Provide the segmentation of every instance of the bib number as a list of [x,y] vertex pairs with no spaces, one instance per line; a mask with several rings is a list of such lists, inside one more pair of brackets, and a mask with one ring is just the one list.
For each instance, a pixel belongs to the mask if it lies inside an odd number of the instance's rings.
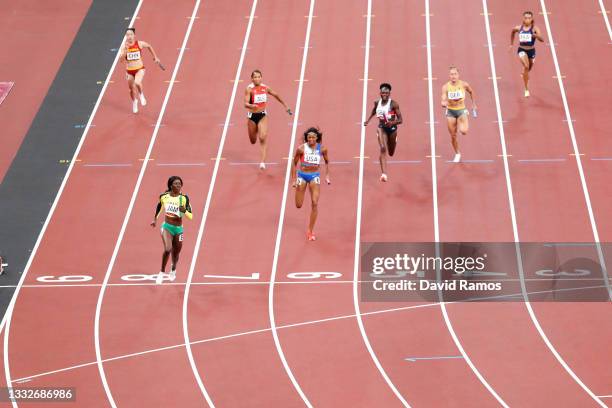
[[267,94],[255,94],[254,97],[254,103],[256,104],[265,103],[267,100]]
[[530,33],[519,33],[519,42],[523,43],[527,43],[532,41],[532,34]]
[[141,58],[140,51],[136,51],[134,52],[128,52],[127,55],[127,60],[129,61],[133,61],[138,60]]
[[304,157],[304,161],[307,163],[312,164],[316,164],[316,165],[320,164],[320,156],[316,154],[305,154]]
[[464,98],[464,95],[462,91],[460,90],[456,91],[449,91],[448,94],[448,99],[451,100],[459,100]]

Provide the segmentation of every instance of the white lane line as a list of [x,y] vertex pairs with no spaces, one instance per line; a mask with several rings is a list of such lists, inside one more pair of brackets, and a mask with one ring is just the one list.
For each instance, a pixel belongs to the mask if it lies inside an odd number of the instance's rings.
[[271,331],[277,352],[287,375],[306,406],[311,408],[312,405],[297,381],[287,361],[278,336],[274,311],[274,287],[276,278],[284,220],[285,216],[287,199],[293,161],[291,159],[294,150],[297,130],[297,128],[300,124],[299,119],[304,80],[308,55],[312,25],[313,15],[315,4],[315,0],[310,0],[310,4],[302,57],[298,89],[292,127],[291,140],[289,148],[284,185],[278,224],[276,235],[275,246],[270,279],[268,302],[268,308]]
[[[550,46],[559,87],[566,116],[567,124],[569,130],[573,148],[573,156],[575,156],[578,171],[592,231],[593,239],[597,246],[597,252],[602,271],[603,280],[607,287],[608,291],[609,299],[612,300],[612,288],[610,285],[607,269],[598,231],[591,202],[590,196],[583,168],[581,155],[579,149],[575,133],[573,122],[571,115],[558,60],[552,31],[545,2],[544,0],[540,0],[540,2],[546,27],[550,38]],[[589,391],[589,395],[596,397],[593,393]]]
[[[356,314],[350,314],[321,319],[276,326],[278,330],[317,324],[352,318],[356,318]],[[270,328],[258,329],[194,341],[189,345],[196,345],[243,336],[271,331],[271,327]],[[394,312],[433,307],[437,307],[439,303],[428,303],[416,305],[384,309],[362,313],[361,316],[369,316]],[[13,380],[12,383],[18,383],[27,381],[36,378],[98,364],[94,361],[64,368],[45,372]],[[185,343],[184,343],[122,355],[104,359],[103,362],[119,360],[177,348],[184,347]],[[507,299],[519,296],[523,297],[521,292],[516,294],[498,295],[485,297],[475,300],[464,300],[470,302],[501,299]],[[567,291],[584,290],[598,288],[602,288],[605,286],[592,286],[594,287],[574,288],[556,289],[556,291]],[[529,292],[529,294],[541,294],[554,292],[555,290]],[[447,305],[463,302],[457,301],[446,302]]]
[[102,381],[107,398],[111,407],[115,408],[116,404],[107,381],[102,361],[102,356],[100,342],[100,324],[101,310],[106,288],[122,243],[123,238],[136,201],[137,201],[141,184],[144,177],[155,142],[174,86],[176,77],[182,61],[186,45],[189,39],[192,29],[200,4],[200,0],[196,0],[193,10],[181,47],[160,111],[136,183],[111,257],[102,284],[97,301],[94,325],[94,339],[98,370]]
[[[426,18],[427,51],[428,79],[429,107],[429,123],[431,152],[430,154],[432,173],[432,194],[434,226],[434,239],[436,243],[435,250],[436,256],[440,256],[440,249],[439,244],[440,240],[439,223],[438,194],[436,160],[437,155],[435,138],[434,113],[433,78],[431,40],[431,17],[429,0],[425,0],[426,8],[425,14]],[[483,376],[472,361],[465,350],[455,331],[447,312],[446,306],[441,291],[438,291],[441,312],[449,333],[455,345],[474,374],[482,384],[501,406],[506,408],[509,406],[505,402]],[[439,281],[441,277],[441,270],[436,266],[436,275]]]
[[182,308],[182,317],[183,335],[186,346],[186,350],[191,368],[199,387],[209,406],[214,408],[214,404],[211,397],[205,387],[194,358],[190,340],[188,320],[188,309],[190,289],[197,260],[200,250],[205,229],[207,218],[210,208],[220,164],[222,160],[222,154],[230,123],[231,116],[246,53],[251,31],[255,16],[255,12],[257,5],[257,0],[253,0],[251,9],[242,45],[240,57],[236,70],[231,96],[227,107],[226,116],[212,174],[203,212],[202,219],[199,228],[194,251],[189,269]]
[[[530,317],[540,336],[543,340],[548,348],[557,360],[576,382],[601,406],[605,406],[582,382],[565,362],[551,343],[542,328],[534,312],[529,299],[525,282],[523,264],[515,208],[507,154],[507,150],[498,85],[493,49],[490,45],[489,50],[489,55],[494,91],[500,138],[508,198],[511,217],[512,225],[519,276],[521,280],[521,290],[523,294],[524,302]],[[483,0],[483,10],[487,32],[487,37],[490,44],[491,42],[491,36],[488,13],[487,0]],[[543,7],[543,13],[549,34],[552,49],[554,50],[553,38],[548,23],[547,10]],[[572,129],[571,120],[568,121],[568,126]],[[557,75],[560,76],[557,63]],[[580,161],[580,157],[577,153],[577,160]],[[577,152],[576,144],[574,145],[576,154]],[[566,111],[569,120],[569,112]],[[607,281],[605,286],[609,288]],[[566,100],[563,98],[565,105]]]
[[[117,52],[114,60],[108,72],[102,88],[86,124],[80,140],[70,162],[66,173],[36,241],[17,286],[0,324],[0,334],[6,325],[3,345],[5,377],[7,385],[10,386],[11,382],[9,355],[9,338],[10,326],[12,315],[18,295],[32,264],[42,240],[68,181],[78,157],[84,144],[90,128],[93,127],[92,122],[97,112],[119,59],[119,52]],[[133,26],[141,7],[143,0],[139,1],[130,20],[129,26]],[[17,402],[11,401],[13,408],[17,408]]]
[[[372,359],[380,374],[394,394],[404,407],[411,407],[391,380],[378,358],[370,343],[361,315],[359,300],[359,273],[360,249],[362,206],[365,147],[365,141],[366,129],[363,125],[366,119],[368,112],[368,81],[363,80],[362,107],[360,139],[359,170],[357,199],[356,218],[355,246],[354,255],[353,286],[353,300],[356,320],[364,343]],[[364,52],[364,71],[363,78],[369,78],[369,67],[371,32],[372,6],[372,0],[368,0],[366,19],[366,34]]]
[[610,42],[611,44],[612,42],[612,30],[608,16],[608,13],[604,6],[603,1],[604,0],[599,0],[599,4],[601,11],[602,16],[609,36]]

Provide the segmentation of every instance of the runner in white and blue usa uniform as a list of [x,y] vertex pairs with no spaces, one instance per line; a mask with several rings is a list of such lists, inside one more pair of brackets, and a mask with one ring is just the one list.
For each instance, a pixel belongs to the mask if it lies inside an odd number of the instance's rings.
[[544,40],[539,29],[534,23],[533,14],[530,10],[523,13],[523,21],[520,26],[516,26],[512,29],[511,36],[510,49],[512,48],[515,35],[518,33],[519,41],[519,46],[517,52],[523,67],[522,77],[524,84],[524,96],[529,98],[530,92],[528,87],[529,79],[529,73],[533,67],[536,53],[535,44],[536,39],[543,43]]
[[294,155],[293,164],[296,169],[293,187],[296,188],[295,203],[297,208],[301,208],[305,197],[306,187],[310,189],[312,207],[307,235],[307,238],[310,242],[316,240],[313,230],[318,214],[318,202],[320,190],[320,171],[321,159],[325,160],[326,180],[327,184],[330,184],[329,171],[329,161],[327,149],[321,145],[323,135],[319,129],[315,127],[311,127],[304,132],[304,144],[298,147]]

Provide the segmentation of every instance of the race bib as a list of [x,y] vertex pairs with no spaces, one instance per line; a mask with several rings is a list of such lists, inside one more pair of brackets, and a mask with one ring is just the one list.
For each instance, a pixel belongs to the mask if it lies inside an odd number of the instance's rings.
[[267,94],[263,93],[264,94],[255,94],[254,97],[254,102],[255,104],[264,103],[267,101]]
[[532,40],[532,34],[530,33],[519,33],[519,42],[524,43],[531,42]]
[[315,164],[320,164],[320,156],[317,154],[305,154],[304,156],[304,160],[306,163]]
[[179,206],[175,204],[169,203],[167,203],[166,206],[166,213],[174,214],[175,215],[179,215]]
[[462,90],[458,90],[454,91],[448,91],[448,99],[451,100],[459,100],[464,98],[464,94]]
[[133,52],[128,52],[127,55],[127,60],[130,61],[139,60],[141,57],[140,51],[137,51]]

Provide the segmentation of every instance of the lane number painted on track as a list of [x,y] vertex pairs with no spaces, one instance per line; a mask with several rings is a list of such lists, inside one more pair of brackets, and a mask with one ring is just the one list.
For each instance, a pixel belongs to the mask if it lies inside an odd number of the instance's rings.
[[41,276],[36,279],[37,281],[45,283],[74,283],[92,281],[93,277],[86,275],[75,275],[53,276]]
[[342,274],[338,272],[295,272],[287,274],[287,277],[291,279],[315,279],[319,278],[332,279],[338,278],[342,276]]
[[570,276],[586,276],[591,274],[591,270],[581,269],[574,269],[574,272],[562,271],[555,272],[550,269],[542,269],[544,270],[539,270],[535,272],[537,276],[547,277]]

